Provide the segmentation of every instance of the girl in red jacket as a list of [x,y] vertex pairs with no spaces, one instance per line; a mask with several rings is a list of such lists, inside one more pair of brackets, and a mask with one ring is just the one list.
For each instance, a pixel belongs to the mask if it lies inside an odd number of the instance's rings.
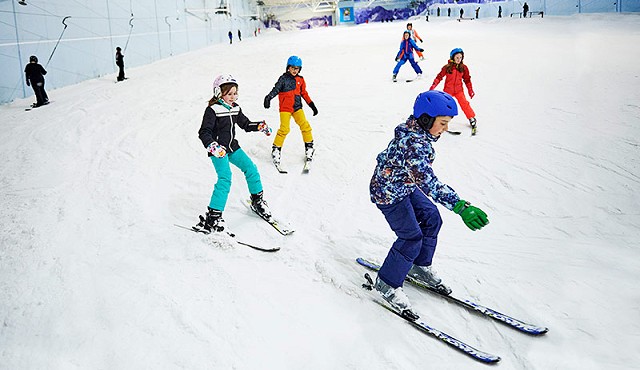
[[434,90],[444,77],[445,79],[444,91],[451,95],[457,100],[460,107],[469,121],[472,128],[472,135],[476,134],[476,123],[475,113],[467,100],[462,86],[463,82],[466,85],[470,99],[475,96],[468,67],[463,63],[464,53],[461,48],[456,48],[451,51],[448,63],[444,66],[434,80],[430,90]]

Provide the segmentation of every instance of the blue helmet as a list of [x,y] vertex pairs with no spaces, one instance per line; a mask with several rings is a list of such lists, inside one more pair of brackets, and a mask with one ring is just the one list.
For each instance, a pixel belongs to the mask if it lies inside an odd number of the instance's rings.
[[450,53],[450,59],[453,59],[454,55],[458,53],[461,53],[463,58],[464,58],[464,52],[462,48],[454,48]]
[[434,90],[419,93],[415,101],[413,109],[413,115],[423,129],[428,131],[433,124],[436,116],[456,116],[458,113],[457,105],[452,96],[445,92]]
[[302,61],[300,57],[293,55],[294,56],[290,56],[287,61],[287,68],[290,66],[299,67],[301,70],[302,66]]

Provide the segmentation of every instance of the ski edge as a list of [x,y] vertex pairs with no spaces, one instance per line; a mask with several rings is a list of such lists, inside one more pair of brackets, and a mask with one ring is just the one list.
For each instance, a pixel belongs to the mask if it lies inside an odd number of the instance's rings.
[[376,303],[403,319],[417,329],[444,342],[444,343],[478,361],[485,363],[491,364],[499,362],[502,359],[498,356],[484,351],[479,350],[448,334],[432,327],[420,320],[412,320],[402,315],[402,314],[382,300],[375,298],[370,298]]
[[[503,323],[524,333],[536,336],[546,334],[549,330],[547,327],[539,326],[527,323],[502,313],[469,300],[464,300],[451,295],[444,295],[415,279],[411,277],[407,276],[405,280],[432,293],[447,299],[448,300],[473,310],[493,319]],[[380,266],[363,258],[359,257],[356,260],[359,264],[374,271],[378,271]]]
[[[261,247],[256,245],[237,240],[235,234],[228,232],[227,233],[233,240],[237,244],[249,247],[253,249],[265,252],[275,252],[280,250],[281,248],[277,246],[270,248]],[[182,225],[174,224],[174,226],[191,231],[197,233],[205,234],[206,236],[212,234],[203,230],[199,230],[193,227],[187,227]]]
[[272,216],[270,220],[264,218],[255,212],[251,207],[251,199],[244,199],[243,203],[252,213],[269,224],[281,234],[285,236],[290,235],[296,231],[289,225],[279,220]]

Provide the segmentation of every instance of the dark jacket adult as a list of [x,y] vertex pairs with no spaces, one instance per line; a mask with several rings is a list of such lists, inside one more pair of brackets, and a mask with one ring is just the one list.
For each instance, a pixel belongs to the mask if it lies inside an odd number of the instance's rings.
[[[261,122],[252,122],[243,114],[239,105],[235,103],[230,108],[217,102],[206,108],[204,114],[200,130],[199,131],[199,137],[205,148],[209,146],[214,141],[226,148],[229,153],[235,151],[240,148],[239,144],[235,137],[235,124],[247,132],[258,131],[258,124]],[[208,156],[213,156],[210,152]]]
[[280,76],[270,93],[265,98],[265,107],[267,107],[267,102],[274,98],[277,94],[279,99],[279,111],[292,113],[302,108],[302,98],[311,107],[313,103],[306,90],[306,83],[303,77],[298,74],[295,77],[288,72],[286,72]]
[[116,53],[116,65],[120,67],[124,67],[124,55],[120,52],[122,51],[117,50]]
[[47,72],[40,64],[36,63],[28,63],[25,68],[25,72],[27,84],[34,84],[44,82],[44,76]]

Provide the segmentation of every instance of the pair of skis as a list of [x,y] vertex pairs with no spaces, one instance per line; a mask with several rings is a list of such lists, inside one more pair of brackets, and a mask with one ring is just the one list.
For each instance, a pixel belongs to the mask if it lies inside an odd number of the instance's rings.
[[[311,169],[312,157],[305,157],[305,162],[302,171],[303,175],[309,173],[310,169]],[[286,174],[289,172],[283,168],[280,161],[275,161],[274,159],[273,163],[278,172],[282,174]]]
[[[268,223],[281,234],[286,236],[292,234],[295,230],[291,228],[288,224],[277,219],[272,216],[267,218],[255,211],[251,206],[251,200],[248,199],[242,203],[259,217]],[[237,244],[250,247],[250,248],[265,252],[274,252],[280,250],[280,246],[270,247],[272,248],[259,246],[236,239],[236,235],[226,229],[226,234],[232,238]],[[190,227],[174,224],[174,226],[184,229],[199,233],[208,234],[212,233],[204,228],[204,216],[200,216],[200,221],[197,225]]]
[[[421,281],[417,279],[407,276],[405,280],[414,285],[446,299],[451,302],[472,310],[481,314],[527,334],[535,336],[544,334],[548,332],[548,328],[530,324],[474,302],[467,299],[458,298],[452,295],[445,295]],[[449,345],[461,351],[476,360],[487,363],[494,363],[500,361],[500,357],[477,349],[443,332],[438,330],[419,320],[412,320],[408,317],[380,299],[375,299],[376,302],[408,321],[416,328],[443,341]],[[381,266],[362,258],[356,258],[357,263],[373,271],[378,271]],[[370,291],[373,285],[373,281],[368,273],[364,275],[368,282],[362,286]]]

